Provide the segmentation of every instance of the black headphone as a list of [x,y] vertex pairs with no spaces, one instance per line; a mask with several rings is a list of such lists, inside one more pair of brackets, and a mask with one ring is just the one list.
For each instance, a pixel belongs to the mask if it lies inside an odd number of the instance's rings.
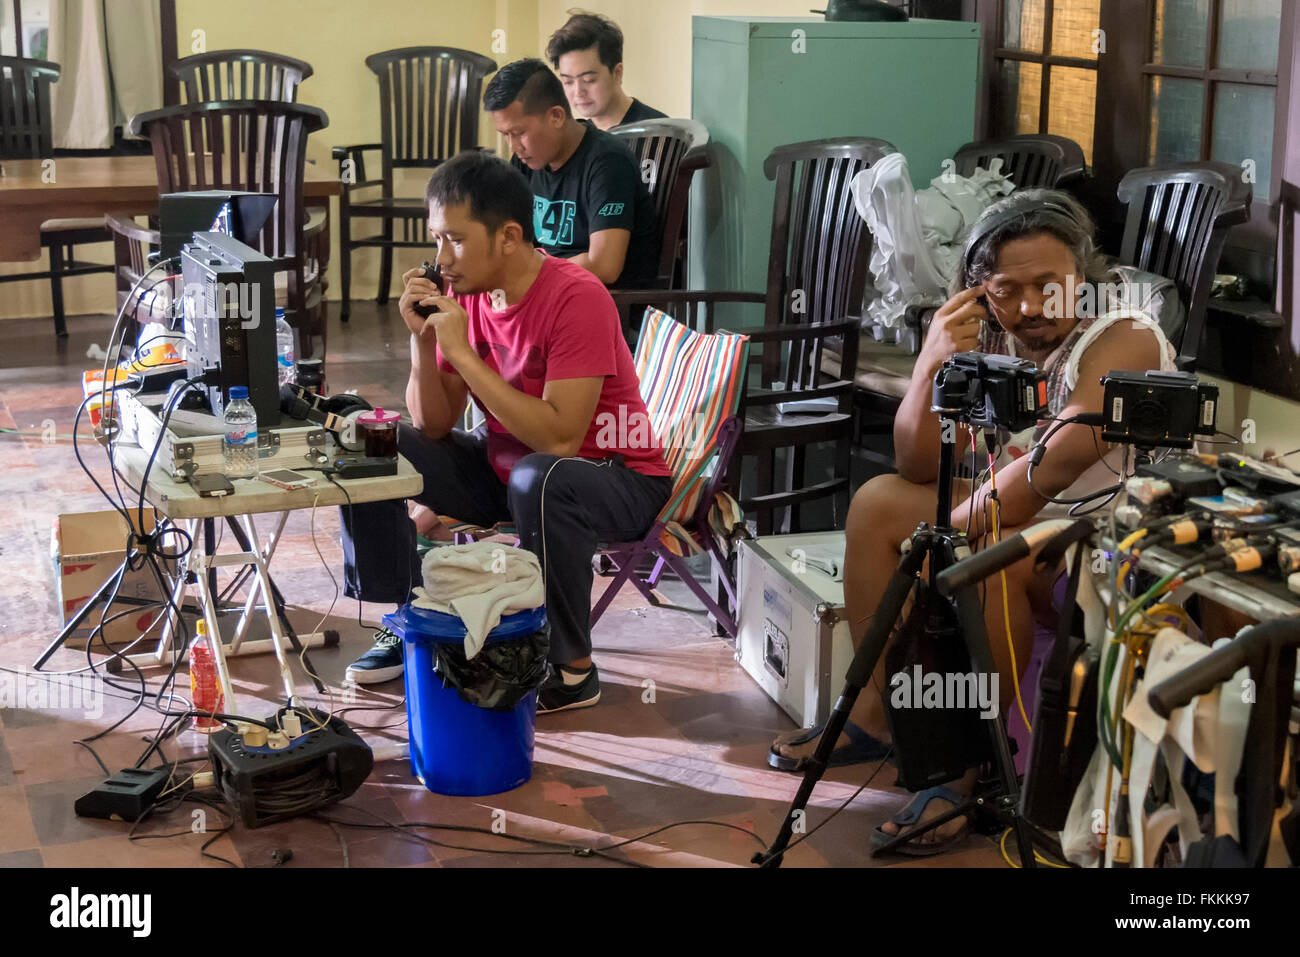
[[963,287],[968,287],[971,264],[976,250],[986,238],[1002,227],[1028,215],[1045,213],[1063,220],[1063,225],[1071,229],[1079,229],[1082,225],[1071,210],[1061,203],[1049,200],[1034,207],[1009,209],[988,217],[983,217],[976,222],[967,238],[962,255],[960,279]]
[[356,417],[363,412],[373,410],[373,406],[358,395],[347,394],[325,397],[295,384],[287,384],[281,387],[281,411],[292,418],[316,423],[333,433],[344,448],[354,452],[363,449],[363,441],[356,433]]

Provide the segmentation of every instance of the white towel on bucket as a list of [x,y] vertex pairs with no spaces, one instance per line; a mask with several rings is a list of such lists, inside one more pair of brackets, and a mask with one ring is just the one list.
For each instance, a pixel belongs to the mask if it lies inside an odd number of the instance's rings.
[[457,616],[464,622],[467,632],[464,642],[466,658],[473,659],[483,646],[489,633],[497,626],[504,615],[541,606],[545,601],[544,584],[537,556],[524,549],[505,546],[499,543],[482,542],[463,545],[438,547],[428,552],[422,564],[423,586],[414,588],[414,606]]

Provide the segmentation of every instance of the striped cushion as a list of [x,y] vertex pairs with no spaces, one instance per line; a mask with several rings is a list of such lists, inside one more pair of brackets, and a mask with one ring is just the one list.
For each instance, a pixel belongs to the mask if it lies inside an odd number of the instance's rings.
[[689,521],[693,516],[705,486],[714,441],[721,424],[736,413],[740,399],[750,340],[746,335],[697,333],[655,308],[647,308],[634,363],[655,436],[660,441],[674,478],[674,491],[659,518],[664,521]]

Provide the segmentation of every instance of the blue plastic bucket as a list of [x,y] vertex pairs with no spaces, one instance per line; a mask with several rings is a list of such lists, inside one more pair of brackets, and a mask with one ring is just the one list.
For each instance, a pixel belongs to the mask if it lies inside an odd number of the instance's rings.
[[[407,605],[383,618],[383,624],[403,639],[411,772],[433,793],[457,796],[489,795],[510,790],[530,780],[533,762],[536,691],[529,692],[511,711],[493,711],[463,701],[454,687],[444,687],[434,668],[436,643],[462,643],[467,630],[459,617]],[[498,626],[489,633],[487,643],[525,636],[546,627],[544,607],[504,616]]]

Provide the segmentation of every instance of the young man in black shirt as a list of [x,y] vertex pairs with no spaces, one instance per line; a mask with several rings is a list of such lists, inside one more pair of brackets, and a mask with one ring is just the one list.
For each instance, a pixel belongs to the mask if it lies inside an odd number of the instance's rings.
[[534,195],[534,228],[538,243],[548,254],[572,259],[612,287],[633,288],[645,287],[654,276],[657,257],[655,215],[648,191],[640,177],[637,161],[628,148],[615,137],[573,117],[560,81],[540,59],[523,59],[506,65],[493,78],[484,92],[484,108],[492,114],[496,130],[507,139],[514,154],[512,164],[526,176]]
[[612,20],[598,14],[576,13],[552,35],[545,54],[559,75],[566,95],[575,113],[587,119],[600,130],[607,130],[614,126],[667,116],[623,92],[623,34]]

